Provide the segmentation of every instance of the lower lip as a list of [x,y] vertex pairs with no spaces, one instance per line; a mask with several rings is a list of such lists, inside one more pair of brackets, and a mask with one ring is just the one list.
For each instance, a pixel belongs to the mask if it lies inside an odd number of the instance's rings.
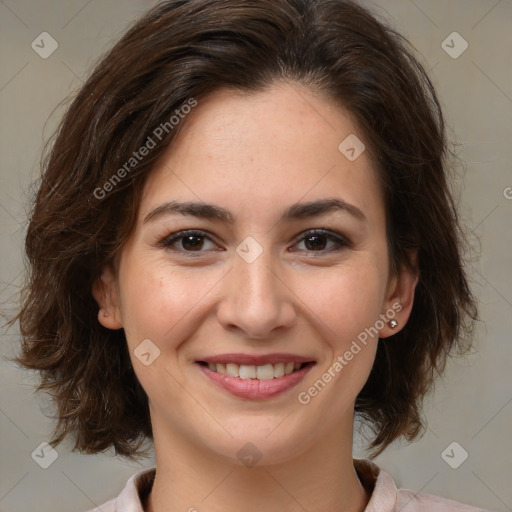
[[287,375],[269,380],[249,379],[242,379],[237,377],[233,377],[217,372],[211,371],[208,367],[196,363],[204,374],[217,386],[229,392],[233,395],[241,398],[253,400],[260,400],[270,398],[280,394],[296,386],[304,377],[315,364],[309,364],[300,369]]

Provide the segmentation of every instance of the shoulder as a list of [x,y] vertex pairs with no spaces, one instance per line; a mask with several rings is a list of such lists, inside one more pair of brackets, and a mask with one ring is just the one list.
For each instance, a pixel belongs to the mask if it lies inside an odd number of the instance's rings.
[[371,496],[365,512],[483,512],[490,512],[488,510],[463,504],[456,501],[441,497],[405,489],[398,489],[390,475],[385,472],[375,463],[368,459],[354,459],[354,466],[363,485]]
[[86,512],[116,512],[116,501],[117,500],[113,499],[109,501]]
[[144,512],[142,504],[143,500],[149,493],[153,484],[154,479],[156,472],[156,468],[152,467],[141,471],[135,474],[130,477],[121,493],[115,498],[95,508],[87,512]]
[[422,493],[416,493],[410,490],[404,489],[397,490],[397,504],[396,509],[405,512],[490,512],[485,509],[468,505],[449,499],[433,495]]

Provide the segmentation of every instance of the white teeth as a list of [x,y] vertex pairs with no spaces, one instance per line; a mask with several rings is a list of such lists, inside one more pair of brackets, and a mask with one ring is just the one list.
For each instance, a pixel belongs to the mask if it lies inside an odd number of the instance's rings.
[[228,376],[235,377],[239,377],[239,365],[233,364],[226,364],[226,373]]
[[208,363],[208,368],[212,371],[230,376],[231,377],[238,377],[242,379],[249,379],[270,380],[288,375],[301,368],[302,364],[292,362],[284,363],[271,364],[267,364],[259,366],[251,365],[239,365],[231,363],[225,364],[220,364]]
[[285,375],[285,370],[284,372],[285,367],[284,363],[278,363],[274,365],[274,374],[275,378],[281,377]]
[[261,380],[270,380],[274,378],[274,369],[273,365],[269,364],[261,366],[257,366],[257,378]]
[[292,362],[287,362],[284,369],[285,374],[287,375],[293,372],[294,370],[294,363]]
[[256,367],[254,366],[240,365],[239,370],[239,377],[243,379],[248,379],[252,378],[252,379],[256,378]]

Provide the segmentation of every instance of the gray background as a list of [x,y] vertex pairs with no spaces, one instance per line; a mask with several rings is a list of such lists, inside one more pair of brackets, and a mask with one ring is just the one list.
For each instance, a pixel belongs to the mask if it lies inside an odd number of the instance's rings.
[[[415,45],[439,92],[447,117],[452,141],[459,143],[459,154],[465,163],[455,187],[460,191],[461,213],[476,244],[480,239],[481,257],[468,268],[484,322],[477,327],[477,354],[449,362],[447,374],[424,404],[429,427],[423,439],[409,446],[398,441],[375,461],[393,476],[398,486],[443,496],[498,511],[512,511],[511,458],[512,391],[511,380],[512,280],[511,276],[512,156],[512,2],[508,0],[382,0],[368,4],[387,19]],[[28,187],[37,178],[40,152],[64,109],[56,105],[76,91],[100,54],[107,50],[128,24],[156,2],[137,0],[37,0],[4,0],[0,2],[1,45],[0,108],[1,119],[0,156],[1,304],[8,314],[22,278],[23,266],[21,248],[25,231]],[[91,456],[69,453],[70,443],[58,446],[58,459],[47,469],[40,468],[30,455],[50,435],[52,423],[39,409],[47,405],[43,396],[34,395],[35,377],[2,360],[0,388],[1,465],[0,470],[0,512],[34,511],[82,512],[118,494],[129,476],[154,462],[127,463],[107,455]],[[30,45],[45,30],[58,42],[58,49],[46,59],[41,58]],[[442,42],[455,30],[470,44],[465,52],[453,59],[443,48]],[[1,354],[12,356],[20,339],[14,329],[2,335]],[[455,466],[466,450],[470,456],[455,470],[440,455],[453,441],[458,443],[447,459]],[[356,457],[366,456],[358,440],[355,452]],[[448,41],[455,51],[461,49],[461,40]]]

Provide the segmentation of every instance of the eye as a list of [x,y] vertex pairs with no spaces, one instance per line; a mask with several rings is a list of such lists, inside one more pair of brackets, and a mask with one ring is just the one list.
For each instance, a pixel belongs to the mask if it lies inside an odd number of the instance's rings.
[[[303,234],[299,244],[304,243],[305,250],[309,252],[329,252],[342,249],[341,248],[352,246],[350,242],[342,237],[333,233],[333,232],[323,229],[314,229]],[[335,248],[331,247],[326,249],[329,243],[333,244]]]
[[[199,230],[186,230],[170,234],[161,240],[158,245],[165,248],[187,253],[199,253],[205,250],[216,250],[216,245],[211,239],[206,232]],[[350,242],[344,238],[330,231],[323,229],[315,229],[303,233],[297,245],[304,243],[304,249],[300,249],[309,252],[330,252],[353,246]],[[209,248],[207,244],[211,244]]]
[[197,230],[187,230],[174,233],[164,238],[159,244],[161,246],[167,248],[174,248],[179,251],[188,252],[201,252],[205,247],[205,241],[210,242],[214,249],[215,245],[205,232]]

